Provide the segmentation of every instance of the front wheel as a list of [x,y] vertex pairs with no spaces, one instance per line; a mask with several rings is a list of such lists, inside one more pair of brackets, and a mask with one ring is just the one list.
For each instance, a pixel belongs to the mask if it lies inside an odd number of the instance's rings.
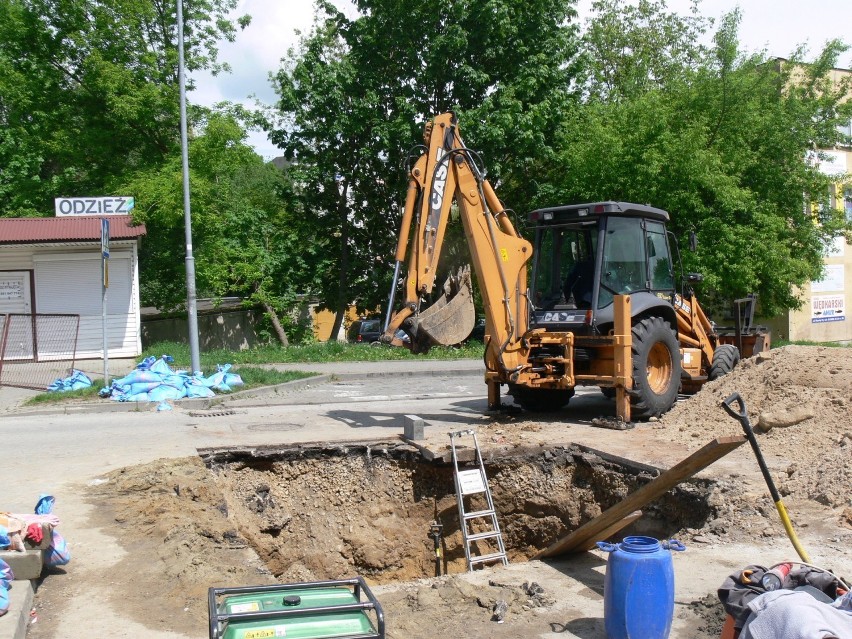
[[681,374],[680,348],[675,333],[667,322],[659,317],[649,317],[641,320],[633,326],[632,335],[633,388],[629,391],[632,407],[631,412],[633,419],[645,419],[665,413],[673,406],[677,398]]
[[574,394],[574,389],[550,389],[532,388],[515,384],[509,384],[508,392],[519,405],[524,409],[531,412],[554,412],[560,409],[567,404],[570,399]]
[[715,349],[708,377],[711,381],[730,373],[740,361],[740,353],[736,346],[729,344],[722,344]]

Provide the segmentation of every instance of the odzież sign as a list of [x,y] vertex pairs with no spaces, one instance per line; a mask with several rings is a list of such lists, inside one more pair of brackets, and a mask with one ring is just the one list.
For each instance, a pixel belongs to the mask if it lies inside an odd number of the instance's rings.
[[130,215],[135,204],[134,197],[109,196],[103,197],[55,198],[55,213],[56,217],[69,216],[93,216],[116,215]]

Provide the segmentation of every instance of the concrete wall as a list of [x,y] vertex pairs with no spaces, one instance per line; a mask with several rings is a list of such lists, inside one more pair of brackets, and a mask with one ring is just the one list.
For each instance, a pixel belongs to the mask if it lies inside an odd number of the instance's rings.
[[[255,329],[263,318],[263,312],[252,309],[240,309],[215,313],[198,315],[199,345],[201,350],[219,349],[238,350],[247,350],[259,344],[260,340]],[[164,319],[146,319],[141,322],[141,333],[143,349],[154,343],[164,341],[188,343],[188,327],[186,318],[166,318]]]

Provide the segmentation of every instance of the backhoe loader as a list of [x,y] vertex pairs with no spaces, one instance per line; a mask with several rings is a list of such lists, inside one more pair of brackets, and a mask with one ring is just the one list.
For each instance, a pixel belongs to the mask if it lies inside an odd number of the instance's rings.
[[[453,202],[457,203],[483,302],[486,321],[484,359],[489,408],[499,408],[502,385],[526,410],[555,410],[567,404],[578,385],[595,385],[616,401],[616,416],[625,421],[661,415],[672,407],[680,391],[693,392],[704,382],[731,371],[741,358],[769,348],[769,332],[752,325],[754,297],[739,301],[736,330],[720,332],[702,311],[691,285],[701,277],[691,273],[681,291],[676,290],[667,212],[651,206],[611,201],[544,208],[530,212],[529,220],[535,232],[534,245],[518,233],[480,166],[478,154],[464,146],[455,113],[444,113],[425,125],[425,150],[412,166],[397,246],[395,270],[382,342],[423,352],[435,345],[451,345],[462,341],[472,330],[475,320],[470,268],[463,268],[446,279],[439,301],[426,308],[425,301],[434,289],[444,237]],[[404,302],[394,313],[396,286],[404,262],[409,270],[404,281]],[[531,264],[532,283],[528,286],[527,271]],[[401,329],[410,339],[399,339]]]

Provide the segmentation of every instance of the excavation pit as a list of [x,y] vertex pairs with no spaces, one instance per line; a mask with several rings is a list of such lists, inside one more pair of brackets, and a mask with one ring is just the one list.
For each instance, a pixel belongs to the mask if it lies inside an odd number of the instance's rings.
[[[277,581],[290,582],[338,578],[342,575],[360,574],[379,584],[467,571],[451,464],[441,455],[428,462],[419,449],[397,442],[300,445],[288,448],[200,450],[203,461],[211,471],[224,500],[220,507]],[[651,467],[612,458],[578,446],[516,450],[509,454],[484,452],[486,470],[510,563],[524,561],[627,496],[657,474]],[[665,494],[643,509],[644,516],[620,533],[669,538],[684,528],[700,528],[714,515],[708,502],[713,482],[694,479]],[[430,535],[434,523],[440,524],[441,557],[436,566],[435,537]],[[472,496],[466,511],[483,509],[482,496]],[[485,541],[474,542],[474,554],[492,552]],[[461,459],[472,458],[472,449],[461,449]]]

